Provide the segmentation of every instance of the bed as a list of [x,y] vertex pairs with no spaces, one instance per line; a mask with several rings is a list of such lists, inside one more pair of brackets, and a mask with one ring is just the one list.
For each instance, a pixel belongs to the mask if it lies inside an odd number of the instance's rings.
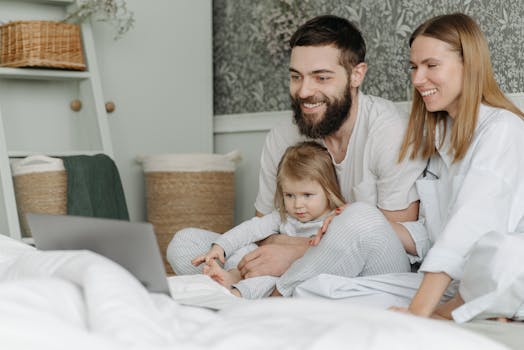
[[[124,269],[103,257],[87,251],[40,251],[0,234],[0,345],[2,349],[233,349],[336,349],[340,348],[363,349],[511,349],[494,337],[487,337],[481,334],[490,332],[459,327],[450,322],[422,319],[375,308],[319,298],[275,298],[256,301],[248,301],[233,297],[220,286],[205,276],[173,277],[169,280],[174,299],[162,294],[148,293],[145,288]],[[524,329],[516,325],[505,326],[481,323],[477,325],[494,330],[499,327],[512,334],[521,334]],[[181,303],[200,304],[204,306],[217,306],[221,310],[213,311],[204,307],[187,306]]]

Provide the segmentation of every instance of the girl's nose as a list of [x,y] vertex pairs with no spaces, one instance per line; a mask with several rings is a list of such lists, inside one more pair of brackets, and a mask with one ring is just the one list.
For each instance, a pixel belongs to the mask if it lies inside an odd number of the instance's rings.
[[295,203],[294,201],[295,207],[298,207],[296,208],[301,207],[303,206],[303,201],[301,197],[299,196],[298,195],[295,199]]

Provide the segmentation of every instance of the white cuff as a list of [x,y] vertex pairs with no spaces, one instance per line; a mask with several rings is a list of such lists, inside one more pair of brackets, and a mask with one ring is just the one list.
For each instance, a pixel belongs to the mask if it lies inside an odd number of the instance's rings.
[[424,220],[420,219],[419,221],[399,222],[399,224],[403,225],[408,231],[415,244],[417,254],[416,256],[409,254],[408,255],[411,264],[422,261],[425,256],[431,247],[431,242],[428,233],[424,224]]
[[419,270],[422,272],[444,272],[449,275],[452,279],[461,280],[464,269],[464,257],[449,250],[434,246],[427,254]]

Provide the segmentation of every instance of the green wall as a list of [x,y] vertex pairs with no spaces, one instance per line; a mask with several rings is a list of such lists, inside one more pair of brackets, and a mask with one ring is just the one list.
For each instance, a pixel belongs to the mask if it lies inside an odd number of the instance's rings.
[[489,41],[496,78],[506,93],[524,92],[524,1],[518,0],[315,0],[213,0],[214,115],[285,110],[289,109],[289,99],[287,90],[288,68],[287,40],[296,27],[309,18],[321,14],[335,14],[349,19],[360,27],[366,40],[368,50],[367,59],[369,69],[363,89],[365,93],[381,96],[396,101],[408,100],[411,92],[408,71],[408,37],[415,28],[426,19],[435,15],[459,11],[470,15],[477,20]]

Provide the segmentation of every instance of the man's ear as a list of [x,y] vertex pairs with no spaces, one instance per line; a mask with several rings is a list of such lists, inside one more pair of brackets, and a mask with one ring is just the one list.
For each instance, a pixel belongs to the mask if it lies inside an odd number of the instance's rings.
[[362,62],[353,67],[351,73],[351,78],[350,76],[351,82],[351,87],[356,88],[357,88],[363,83],[365,75],[367,71],[367,64],[364,62]]

